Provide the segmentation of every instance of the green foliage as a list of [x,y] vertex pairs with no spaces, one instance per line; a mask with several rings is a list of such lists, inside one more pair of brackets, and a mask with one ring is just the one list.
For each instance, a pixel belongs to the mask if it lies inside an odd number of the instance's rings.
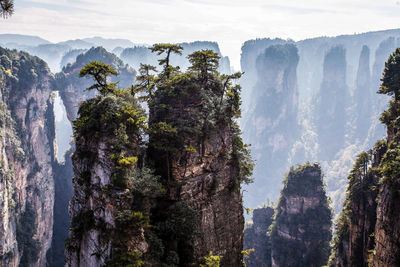
[[21,216],[17,224],[16,235],[17,242],[21,257],[20,264],[19,266],[24,267],[30,266],[37,261],[40,248],[40,242],[34,238],[36,231],[36,226],[35,222],[36,218],[36,213],[30,205],[27,205],[25,211]]
[[204,260],[204,264],[200,264],[200,267],[218,267],[220,266],[220,262],[223,257],[222,256],[214,255],[213,254],[211,250],[209,253],[209,256],[204,257],[203,262]]
[[149,220],[148,216],[144,216],[142,212],[136,212],[129,210],[124,210],[119,212],[118,212],[116,218],[115,216],[116,223],[118,228],[123,229],[132,229],[132,230],[141,228],[145,228],[149,227]]
[[256,250],[253,248],[245,250],[244,250],[241,252],[243,256],[243,260],[242,261],[243,267],[246,267],[245,259],[248,259],[250,257],[251,253],[252,253]]
[[74,130],[74,136],[77,138],[82,138],[105,137],[109,136],[109,142],[114,145],[121,148],[126,146],[131,147],[140,141],[144,130],[146,127],[146,116],[144,110],[139,106],[131,95],[127,92],[124,92],[117,96],[115,95],[100,96],[87,100],[80,105],[78,113],[79,117],[73,122]]
[[90,63],[86,65],[81,69],[79,73],[79,77],[91,76],[96,83],[89,87],[85,89],[89,91],[91,90],[96,89],[101,93],[99,94],[105,95],[109,93],[115,93],[117,83],[108,83],[107,78],[112,75],[118,75],[118,72],[112,67],[102,62],[91,61]]
[[189,55],[188,54],[188,59],[191,64],[193,64],[189,67],[189,71],[195,72],[194,73],[198,76],[200,80],[205,81],[217,71],[219,65],[219,61],[220,57],[218,54],[211,50],[200,50],[202,51],[197,51]]
[[392,141],[389,145],[387,150],[384,156],[381,161],[380,166],[383,176],[382,182],[387,181],[396,181],[399,179],[400,169],[400,143],[396,141]]
[[142,252],[135,250],[131,250],[133,251],[119,251],[112,255],[112,258],[106,264],[107,267],[139,267],[144,265],[144,261],[142,259],[141,261]]
[[153,52],[157,53],[157,55],[166,54],[165,58],[160,59],[159,61],[159,65],[164,65],[164,69],[165,71],[169,71],[168,69],[170,65],[169,66],[170,56],[172,54],[176,54],[181,55],[182,53],[183,47],[179,45],[167,44],[155,44],[149,49]]
[[160,177],[154,174],[154,172],[151,168],[143,167],[141,168],[136,168],[132,169],[128,176],[129,181],[128,182],[128,187],[133,193],[151,198],[155,198],[161,196],[165,193],[165,189],[162,185],[160,181]]
[[244,143],[240,134],[240,129],[236,125],[235,132],[233,138],[233,159],[237,162],[239,169],[238,177],[235,181],[235,187],[239,188],[242,183],[248,184],[253,182],[252,175],[253,174],[254,162],[251,157],[250,152],[248,148],[250,146]]
[[146,101],[152,101],[154,97],[154,93],[156,84],[156,78],[154,74],[151,74],[151,72],[157,72],[157,70],[154,66],[146,64],[140,64],[139,73],[140,74],[136,77],[136,81],[139,83],[137,85],[133,86],[133,89],[134,93],[138,93],[142,95],[139,96],[139,100]]
[[394,100],[398,102],[400,95],[400,48],[397,48],[389,57],[385,64],[383,75],[382,80],[381,78],[382,83],[378,93],[383,94],[394,95]]

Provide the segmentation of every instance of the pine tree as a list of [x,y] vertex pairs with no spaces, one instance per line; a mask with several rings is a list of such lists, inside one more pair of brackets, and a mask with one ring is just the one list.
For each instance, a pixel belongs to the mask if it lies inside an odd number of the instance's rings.
[[93,79],[96,83],[85,89],[88,90],[97,89],[101,95],[105,95],[108,93],[115,93],[117,83],[108,83],[106,78],[112,75],[118,75],[118,72],[112,67],[102,62],[92,61],[83,67],[79,73],[79,77],[84,77],[89,75],[93,77]]
[[378,93],[383,94],[394,95],[394,97],[395,101],[400,100],[400,48],[397,48],[389,57],[386,63],[385,62],[385,66],[382,79],[381,78],[382,83]]
[[202,51],[197,51],[189,55],[188,58],[189,62],[193,65],[189,68],[189,70],[194,72],[194,73],[198,74],[199,79],[205,82],[207,82],[209,76],[213,73],[217,71],[219,65],[219,61],[220,57],[218,54],[211,50],[200,50]]
[[0,16],[4,17],[2,18],[7,18],[11,16],[14,12],[14,5],[13,0],[0,0]]
[[150,49],[153,53],[157,53],[157,55],[160,55],[164,53],[166,54],[165,58],[159,59],[159,65],[164,65],[164,74],[165,74],[168,79],[172,71],[179,69],[179,67],[174,68],[170,66],[170,58],[171,54],[183,55],[182,54],[183,47],[179,45],[169,44],[154,44]]

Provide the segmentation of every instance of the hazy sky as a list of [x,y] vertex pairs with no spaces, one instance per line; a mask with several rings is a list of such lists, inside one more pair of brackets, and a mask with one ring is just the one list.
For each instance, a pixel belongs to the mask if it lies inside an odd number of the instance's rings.
[[246,0],[127,0],[15,0],[15,14],[9,19],[0,21],[0,33],[13,33],[37,35],[53,42],[85,37],[100,36],[108,38],[126,38],[136,43],[175,42],[202,40],[218,41],[223,54],[229,56],[235,68],[239,67],[241,45],[244,41],[257,38],[272,37],[290,38],[296,40],[319,36],[329,36],[358,33],[367,31],[400,28],[400,0]]

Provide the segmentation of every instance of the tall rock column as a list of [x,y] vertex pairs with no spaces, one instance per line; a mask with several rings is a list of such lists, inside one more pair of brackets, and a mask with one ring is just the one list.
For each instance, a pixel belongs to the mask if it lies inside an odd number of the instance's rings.
[[276,218],[273,224],[271,233],[272,249],[272,266],[320,266],[324,265],[328,262],[329,252],[329,243],[332,237],[331,230],[331,224],[332,216],[325,190],[322,177],[320,166],[315,164],[307,164],[291,169],[286,178],[276,210]]
[[[330,49],[325,56],[323,66],[323,80],[319,91],[316,97],[316,111],[317,116],[316,121],[316,126],[318,135],[318,139],[320,147],[320,158],[323,160],[328,160],[333,159],[336,153],[344,146],[346,123],[347,119],[346,114],[346,108],[348,103],[349,95],[348,88],[346,84],[346,64],[345,48],[338,46]],[[335,142],[330,141],[335,139]]]
[[70,202],[69,211],[71,219],[71,227],[66,246],[67,261],[70,267],[80,266],[95,267],[104,265],[113,266],[130,266],[141,263],[140,257],[147,251],[148,245],[144,236],[144,228],[148,226],[149,204],[145,198],[146,192],[157,196],[157,183],[152,174],[139,166],[141,150],[139,146],[143,124],[145,120],[144,113],[127,91],[126,94],[117,96],[111,95],[95,97],[81,104],[78,118],[74,123],[74,133],[76,148],[73,156],[74,176],[73,180],[74,188],[74,195]]
[[[253,103],[244,121],[244,139],[252,144],[252,152],[258,163],[255,167],[255,176],[261,177],[249,186],[248,190],[253,192],[251,195],[246,196],[248,205],[258,205],[258,200],[267,195],[274,199],[278,198],[280,178],[288,167],[289,155],[294,143],[299,136],[299,126],[297,121],[298,107],[297,74],[296,76],[297,65],[299,60],[298,51],[295,45],[291,44],[275,45],[269,47],[257,57],[256,65],[257,75],[257,82],[252,92]],[[268,166],[276,166],[273,168]]]

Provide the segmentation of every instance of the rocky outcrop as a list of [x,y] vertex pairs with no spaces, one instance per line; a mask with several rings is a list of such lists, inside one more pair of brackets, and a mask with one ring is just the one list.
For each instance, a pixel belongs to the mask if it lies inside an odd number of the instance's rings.
[[323,183],[321,170],[319,165],[315,163],[300,166],[296,169],[292,168],[286,177],[277,208],[276,213],[276,218],[273,224],[271,233],[272,251],[272,266],[321,266],[327,263],[329,255],[329,243],[332,237],[331,230],[331,224],[332,216],[325,190]]
[[0,221],[0,266],[46,266],[46,253],[50,246],[52,237],[54,193],[54,184],[52,171],[54,122],[51,115],[52,110],[51,87],[52,76],[46,63],[38,58],[23,52],[12,51],[0,48],[0,171],[0,209],[2,215]]
[[257,168],[254,174],[259,177],[249,188],[253,193],[248,196],[251,203],[259,199],[264,198],[265,194],[277,198],[280,183],[279,174],[284,172],[289,156],[290,151],[295,141],[298,137],[298,130],[299,126],[297,122],[298,108],[298,98],[296,69],[299,58],[296,46],[289,44],[284,45],[274,45],[267,48],[257,59],[258,80],[254,90],[252,98],[254,102],[248,114],[244,119],[245,129],[253,129],[244,132],[244,138],[252,142],[252,152],[258,162],[257,166],[277,166],[273,168]]
[[[316,97],[317,104],[316,105],[316,123],[318,136],[318,140],[320,145],[319,158],[323,160],[328,160],[333,158],[336,153],[344,145],[346,124],[346,112],[347,102],[349,98],[348,93],[348,89],[346,83],[346,62],[345,49],[340,46],[332,48],[326,53],[323,66],[323,78],[320,90]],[[335,142],[330,141],[335,139]]]
[[271,243],[270,238],[268,232],[273,220],[274,210],[272,207],[264,207],[260,208],[253,209],[253,220],[252,224],[245,229],[244,234],[244,250],[254,249],[254,251],[250,254],[249,258],[245,259],[246,266],[251,267],[267,267],[271,266]]

